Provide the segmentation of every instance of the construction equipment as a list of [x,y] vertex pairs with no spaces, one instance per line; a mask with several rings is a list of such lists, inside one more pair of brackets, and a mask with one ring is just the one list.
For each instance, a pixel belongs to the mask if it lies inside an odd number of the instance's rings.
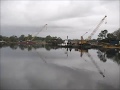
[[81,42],[80,40],[79,44],[83,44],[86,43],[86,40],[83,39],[83,36],[89,32],[87,32],[85,33],[81,36]]
[[87,53],[88,51],[88,49],[79,49],[79,52],[81,52],[80,56],[82,57],[84,53]]
[[83,36],[89,32],[87,32],[82,35]]
[[45,24],[41,29],[40,31],[35,34],[31,40],[31,41],[43,30],[46,26],[46,31],[47,29],[47,24]]
[[101,25],[104,21],[107,16],[105,16],[96,27],[93,31],[88,38],[88,40],[91,40],[92,37]]
[[22,41],[18,42],[18,44],[23,45],[33,45],[37,43],[32,41],[34,40],[33,39],[46,27],[47,30],[47,24],[45,24],[40,30],[40,31],[36,33],[33,37],[31,35],[32,38],[30,40],[29,36],[26,41]]
[[[99,23],[90,35],[91,36],[87,36],[89,37],[85,40],[84,41],[83,36],[81,36],[81,40],[79,44],[88,44],[88,41],[91,40],[92,37],[101,25],[104,21],[107,16],[105,16]],[[85,32],[84,36],[86,34]]]

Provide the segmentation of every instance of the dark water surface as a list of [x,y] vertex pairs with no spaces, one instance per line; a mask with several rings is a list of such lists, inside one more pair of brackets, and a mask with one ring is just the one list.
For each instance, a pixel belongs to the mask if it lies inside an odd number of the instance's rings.
[[100,90],[98,89],[107,90],[115,90],[120,89],[120,51],[115,49],[109,50],[100,50],[92,49],[86,50],[59,48],[39,48],[35,48],[27,47],[29,48],[20,47],[16,46],[18,47],[4,47],[0,49],[1,60],[0,62],[1,74],[0,72],[1,79],[0,77],[1,85],[1,89],[9,89],[13,90],[20,89],[24,89],[22,90],[29,89],[37,90],[44,89],[56,89],[77,89],[81,90],[85,89],[92,90]]

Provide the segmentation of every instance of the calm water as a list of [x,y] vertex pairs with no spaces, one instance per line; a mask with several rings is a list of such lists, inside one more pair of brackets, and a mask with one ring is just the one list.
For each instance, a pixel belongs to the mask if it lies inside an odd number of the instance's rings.
[[101,89],[104,90],[115,90],[120,89],[120,51],[112,49],[113,50],[102,50],[92,49],[86,50],[59,48],[51,47],[53,48],[47,47],[33,47],[13,46],[3,47],[0,49],[1,53],[1,60],[0,64],[1,72],[0,74],[1,78],[1,89],[12,89],[10,90],[17,89],[24,89],[22,90],[29,89],[37,90],[42,89],[77,89],[84,90],[82,89],[95,90]]

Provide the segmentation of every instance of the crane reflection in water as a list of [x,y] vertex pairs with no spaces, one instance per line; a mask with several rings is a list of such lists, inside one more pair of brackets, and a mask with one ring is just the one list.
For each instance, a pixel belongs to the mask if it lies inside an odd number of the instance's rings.
[[[81,49],[79,50],[81,53],[80,57],[81,56],[82,58],[84,52],[89,58],[92,62],[93,64],[101,75],[104,77],[105,77],[104,73],[103,72],[95,61],[93,57],[92,57],[88,51],[89,50],[85,50]],[[105,70],[104,69],[104,71],[105,71]]]
[[[106,59],[110,59],[117,63],[119,66],[120,62],[120,49],[104,49],[100,48],[102,49],[97,49],[97,55],[100,60],[100,61],[105,62],[108,60]],[[14,50],[18,49],[18,48],[22,50],[26,50],[27,49],[29,51],[31,51],[35,49],[35,50],[40,48],[44,48],[48,51],[53,50],[51,49],[55,49],[55,50],[60,48],[58,47],[51,46],[45,45],[23,45],[11,44],[9,45],[0,45],[0,48],[9,47]],[[64,53],[68,56],[70,56],[68,54],[68,50],[69,52],[73,52],[71,51],[74,49],[74,51],[76,51],[79,52],[77,51],[81,52],[80,55],[81,58],[85,52],[86,54],[88,51],[88,49],[84,49],[73,48],[62,48],[64,49]]]

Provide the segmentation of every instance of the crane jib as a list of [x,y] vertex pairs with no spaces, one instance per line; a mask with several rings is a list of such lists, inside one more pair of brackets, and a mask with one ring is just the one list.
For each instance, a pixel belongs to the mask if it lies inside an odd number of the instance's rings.
[[96,27],[93,31],[88,38],[88,40],[91,40],[92,37],[101,25],[104,21],[107,16],[105,16]]

